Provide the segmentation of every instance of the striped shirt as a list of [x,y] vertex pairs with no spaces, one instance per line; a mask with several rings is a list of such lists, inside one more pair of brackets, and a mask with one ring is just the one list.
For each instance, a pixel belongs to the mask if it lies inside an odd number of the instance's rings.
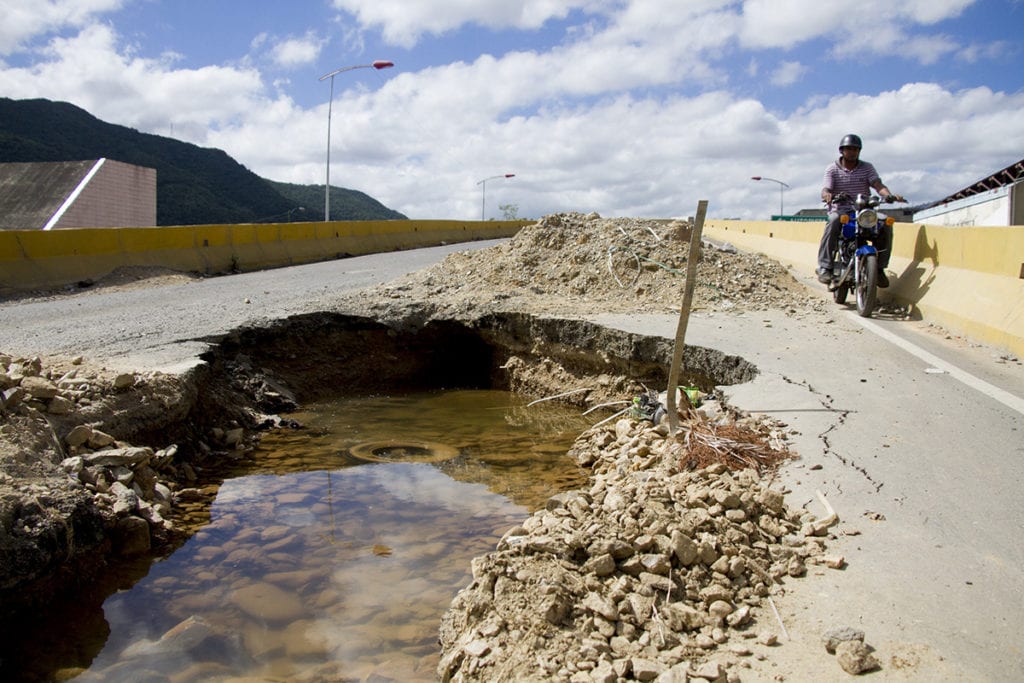
[[[858,194],[870,194],[871,184],[877,180],[880,181],[880,177],[875,168],[871,163],[862,160],[851,170],[847,169],[841,164],[841,160],[836,160],[825,170],[822,188],[828,190],[834,195],[844,192],[851,196],[851,200],[855,199]],[[830,210],[835,211],[852,209],[853,205],[852,201],[848,201],[839,203],[834,200],[830,203]]]

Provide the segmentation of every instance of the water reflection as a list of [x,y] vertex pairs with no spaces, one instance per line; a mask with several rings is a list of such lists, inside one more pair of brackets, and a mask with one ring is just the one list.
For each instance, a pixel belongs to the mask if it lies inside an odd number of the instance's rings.
[[[426,681],[435,679],[438,619],[456,592],[469,581],[469,560],[492,549],[497,538],[555,492],[581,485],[585,478],[563,453],[585,424],[573,412],[554,404],[529,405],[505,392],[461,391],[394,398],[349,399],[316,406],[297,418],[310,428],[268,437],[254,459],[260,470],[229,472],[210,510],[210,521],[172,556],[153,565],[148,575],[129,590],[112,595],[102,607],[111,632],[103,650],[77,680],[130,681],[148,680],[203,681],[240,677]],[[457,455],[441,462],[366,463],[350,456],[352,447],[365,441],[411,439],[446,444]]]

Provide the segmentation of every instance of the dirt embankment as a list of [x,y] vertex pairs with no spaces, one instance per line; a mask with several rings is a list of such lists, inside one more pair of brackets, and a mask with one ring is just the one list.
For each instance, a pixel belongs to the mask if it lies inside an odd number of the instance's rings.
[[[786,509],[780,495],[755,473],[772,471],[770,461],[751,460],[752,452],[784,454],[783,432],[725,410],[690,414],[682,436],[668,437],[662,427],[635,416],[583,435],[573,454],[595,470],[592,490],[557,499],[503,539],[498,551],[474,564],[474,584],[457,598],[442,627],[443,659],[440,676],[457,680],[493,680],[497,672],[519,679],[540,664],[545,675],[574,680],[650,680],[667,672],[715,680],[730,676],[748,649],[771,646],[765,603],[784,581],[800,574],[805,563],[824,556],[823,527],[805,527],[811,520]],[[0,592],[31,598],[89,576],[88,570],[120,556],[173,546],[192,515],[201,515],[209,493],[195,487],[197,467],[243,449],[305,390],[292,353],[279,356],[281,375],[268,376],[235,350],[231,357],[182,377],[141,373],[114,375],[81,359],[0,358]],[[338,308],[393,329],[422,329],[433,321],[453,320],[476,327],[491,314],[572,317],[591,312],[626,311],[677,312],[686,265],[690,227],[686,223],[601,218],[595,215],[561,214],[546,217],[497,248],[451,255],[439,266],[341,300]],[[719,245],[705,245],[699,266],[695,310],[737,311],[782,308],[794,316],[817,311],[824,305],[776,262]],[[507,385],[527,391],[575,390],[581,378],[581,350],[523,339],[519,351],[498,369]],[[592,392],[585,400],[631,399],[641,387],[624,364],[594,367],[587,377],[606,390]],[[684,659],[707,669],[681,671]],[[581,349],[594,357],[606,350]]]

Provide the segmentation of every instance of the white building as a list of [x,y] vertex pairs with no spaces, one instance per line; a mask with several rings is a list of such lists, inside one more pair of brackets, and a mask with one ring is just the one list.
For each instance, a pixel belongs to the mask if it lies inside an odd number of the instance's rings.
[[1024,226],[1024,159],[1013,164],[949,196],[930,207],[914,213],[913,223],[955,227],[962,226]]

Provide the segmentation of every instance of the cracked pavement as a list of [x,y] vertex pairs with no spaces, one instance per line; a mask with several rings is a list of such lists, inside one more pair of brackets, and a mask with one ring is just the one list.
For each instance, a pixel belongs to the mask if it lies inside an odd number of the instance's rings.
[[[1019,541],[1024,525],[1024,509],[1018,504],[1024,476],[1024,415],[868,332],[841,306],[830,312],[790,318],[779,310],[738,315],[695,313],[689,320],[686,342],[744,357],[759,367],[760,375],[748,384],[722,388],[730,403],[744,410],[769,415],[790,427],[793,448],[801,458],[778,475],[793,504],[824,514],[816,492],[821,492],[840,516],[839,539],[829,545],[845,555],[848,565],[843,571],[822,570],[816,580],[786,597],[782,615],[795,641],[813,649],[822,647],[816,636],[835,625],[862,628],[883,659],[885,680],[901,680],[899,662],[915,662],[904,674],[906,680],[992,680],[1024,677],[1024,660],[1017,635],[1024,620],[1024,548]],[[990,384],[1019,397],[1024,395],[1024,367],[987,348],[964,344],[918,322],[876,319],[877,323]],[[606,315],[589,318],[611,327],[674,338],[677,316]],[[798,647],[786,647],[773,660],[771,674],[786,673],[787,657],[793,661],[792,675],[800,673]]]

